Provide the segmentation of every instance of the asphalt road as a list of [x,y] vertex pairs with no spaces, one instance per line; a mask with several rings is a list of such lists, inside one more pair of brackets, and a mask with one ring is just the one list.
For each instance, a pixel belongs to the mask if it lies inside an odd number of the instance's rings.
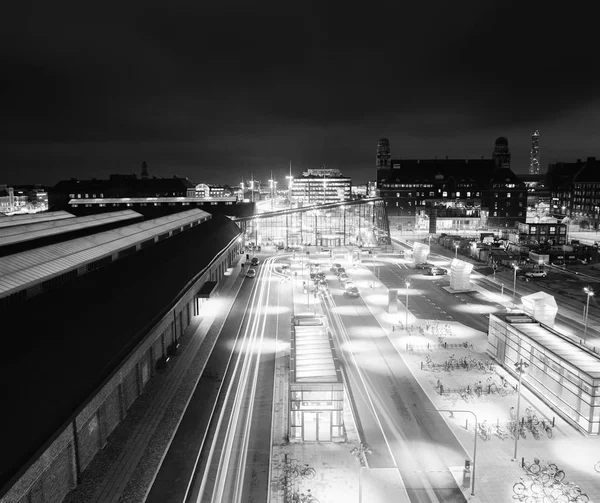
[[[331,298],[325,305],[338,316],[346,331],[338,330],[339,342],[346,372],[360,418],[360,428],[368,444],[374,451],[369,457],[370,468],[386,468],[397,467],[409,497],[412,502],[464,502],[464,497],[447,466],[462,466],[466,457],[463,449],[421,388],[416,380],[361,298],[344,298],[336,278],[331,273],[328,278],[330,284]],[[422,298],[418,303],[424,308],[432,309]],[[381,279],[388,274],[381,272]],[[336,318],[335,314],[330,313],[330,318]]]
[[[146,500],[149,503],[180,503],[186,501],[210,501],[217,493],[219,501],[263,502],[267,500],[274,375],[274,346],[280,330],[289,329],[289,318],[278,316],[277,312],[291,309],[291,292],[281,296],[278,279],[272,282],[270,289],[266,288],[271,275],[267,271],[253,279],[246,279],[210,356]],[[264,306],[272,307],[271,311],[259,311]],[[257,293],[260,288],[264,289],[263,296]]]

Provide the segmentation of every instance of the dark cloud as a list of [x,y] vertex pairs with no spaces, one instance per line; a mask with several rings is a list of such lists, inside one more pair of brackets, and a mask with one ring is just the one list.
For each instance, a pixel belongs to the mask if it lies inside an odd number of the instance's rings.
[[13,181],[53,183],[68,176],[104,176],[105,172],[137,171],[143,158],[161,175],[180,174],[198,180],[227,181],[254,173],[267,177],[272,169],[285,169],[290,158],[296,166],[332,165],[363,181],[374,177],[372,166],[377,138],[388,136],[394,152],[405,157],[490,155],[495,137],[508,136],[515,166],[527,166],[531,131],[542,129],[542,156],[560,157],[580,151],[579,158],[595,154],[590,128],[598,127],[598,76],[591,50],[595,47],[593,29],[581,21],[589,14],[581,7],[542,5],[531,2],[379,2],[368,6],[326,2],[301,2],[291,6],[273,2],[147,2],[90,4],[34,2],[14,4],[0,22],[0,55],[4,78],[0,80],[0,130],[2,149],[0,160]]

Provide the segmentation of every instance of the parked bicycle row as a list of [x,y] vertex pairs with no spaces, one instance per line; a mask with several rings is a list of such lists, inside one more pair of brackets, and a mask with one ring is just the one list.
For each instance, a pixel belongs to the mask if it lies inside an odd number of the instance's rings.
[[514,484],[513,489],[514,494],[513,498],[522,501],[530,502],[575,503],[586,503],[590,501],[588,496],[583,492],[579,486],[572,482],[565,482],[565,472],[554,463],[542,464],[539,459],[535,458],[533,463],[522,462],[522,467],[528,479],[520,477],[520,481]]
[[474,352],[474,345],[466,342],[458,343],[450,343],[442,342],[437,344],[433,343],[421,344],[422,345],[406,343],[406,350],[412,352],[428,352],[432,351],[436,349],[467,349]]
[[425,357],[425,362],[421,362],[421,370],[444,371],[448,372],[461,369],[469,371],[472,370],[476,370],[488,373],[494,373],[496,369],[496,365],[490,360],[482,360],[476,359],[469,355],[468,356],[456,358],[453,353],[448,359],[441,363],[435,363],[428,354]]

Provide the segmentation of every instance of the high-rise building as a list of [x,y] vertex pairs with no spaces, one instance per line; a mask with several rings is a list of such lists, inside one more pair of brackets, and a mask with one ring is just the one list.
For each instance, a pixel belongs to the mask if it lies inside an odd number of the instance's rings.
[[321,167],[317,169],[310,169],[302,174],[302,176],[294,179],[292,187],[292,200],[302,205],[316,204],[335,203],[345,201],[351,199],[351,177],[342,176],[340,170]]
[[532,135],[532,146],[530,154],[530,163],[529,172],[530,174],[539,175],[540,171],[540,165],[539,144],[539,140],[540,134],[538,129]]
[[390,154],[390,146],[388,138],[381,138],[378,142],[377,148],[376,165],[377,169],[388,169],[391,167],[390,164],[391,155]]

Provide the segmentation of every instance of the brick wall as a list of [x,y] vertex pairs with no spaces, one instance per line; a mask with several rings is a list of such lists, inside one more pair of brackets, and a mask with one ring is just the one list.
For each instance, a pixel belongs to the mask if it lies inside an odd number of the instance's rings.
[[[191,320],[191,305],[205,281],[220,278],[214,272],[230,263],[231,255],[226,253],[224,257],[214,262],[210,270],[194,283],[173,309],[169,311],[123,363],[119,369],[97,391],[84,406],[71,423],[65,426],[36,458],[0,500],[0,503],[60,503],[69,491],[76,487],[77,481],[77,465],[82,472],[105,445],[109,436],[123,419],[130,408],[154,374],[157,359],[163,356],[163,336],[166,348],[173,340],[173,327],[177,328],[177,339],[181,336]],[[77,443],[73,436],[74,427],[77,432]]]

